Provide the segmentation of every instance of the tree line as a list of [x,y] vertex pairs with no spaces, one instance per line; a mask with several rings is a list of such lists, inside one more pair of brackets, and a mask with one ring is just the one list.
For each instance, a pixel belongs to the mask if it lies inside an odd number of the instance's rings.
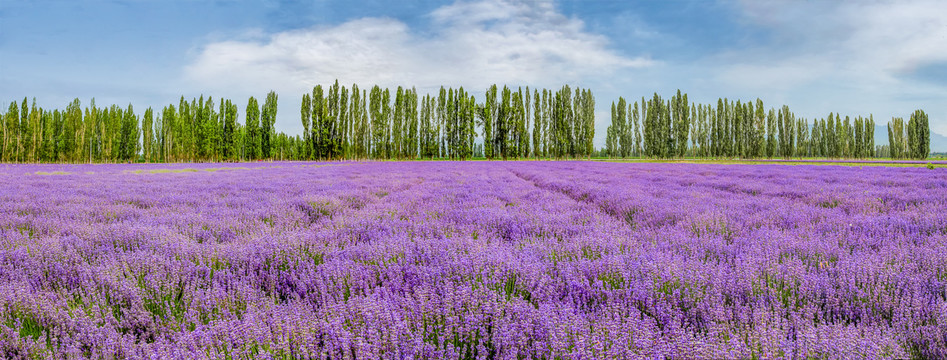
[[928,116],[923,110],[917,110],[910,115],[907,126],[905,126],[903,118],[896,117],[887,125],[889,144],[883,151],[885,156],[897,159],[905,159],[909,158],[920,159],[926,158],[930,153],[930,132],[928,120]]
[[875,121],[873,116],[843,117],[836,113],[829,113],[827,117],[815,119],[811,123],[805,118],[799,118],[785,105],[767,110],[760,99],[744,102],[718,98],[717,104],[695,104],[688,101],[687,95],[678,90],[676,94],[667,100],[655,93],[651,99],[645,98],[630,104],[622,97],[611,104],[611,122],[607,129],[606,142],[601,155],[614,158],[642,157],[651,158],[741,158],[745,159],[814,157],[819,158],[862,158],[883,157],[924,159],[930,152],[930,135],[927,115],[920,109],[913,113],[906,128],[902,118],[894,118],[888,125],[889,145],[875,145]]
[[783,158],[806,157],[841,158],[926,158],[930,150],[928,115],[917,109],[906,123],[899,117],[888,123],[888,145],[874,145],[874,117],[850,117],[832,113],[814,121],[796,117],[788,106],[766,109],[760,100],[742,102],[719,98],[716,104],[695,104],[679,91],[667,100],[657,94],[631,103],[621,97],[611,104],[611,117],[604,148],[594,149],[595,100],[591,90],[565,86],[556,90],[489,86],[480,102],[463,88],[440,88],[436,94],[420,95],[415,88],[345,87],[336,82],[328,86],[318,85],[302,96],[300,114],[304,132],[297,136],[275,131],[278,96],[271,90],[261,102],[250,96],[244,109],[243,124],[239,120],[241,107],[230,99],[193,98],[138,114],[132,105],[97,107],[94,98],[84,109],[76,98],[63,109],[43,109],[33,100],[12,101],[5,114],[0,112],[0,162],[152,162],[373,159],[495,159],[629,157],[664,158]]
[[244,126],[237,122],[238,105],[227,99],[220,99],[218,108],[212,98],[195,98],[187,101],[182,96],[177,106],[171,104],[158,111],[148,107],[140,116],[131,104],[124,108],[116,105],[97,107],[94,99],[83,109],[79,100],[75,99],[62,110],[37,107],[35,99],[29,104],[25,97],[20,105],[13,101],[5,114],[0,114],[0,160],[7,162],[119,162],[142,161],[150,162],[225,161],[267,159],[285,159],[293,150],[293,137],[274,131],[278,96],[270,91],[261,107],[253,96],[248,100]]
[[360,90],[357,85],[347,88],[336,83],[326,88],[318,85],[302,97],[301,119],[304,130],[300,155],[305,159],[410,159],[427,158],[465,159],[473,157],[483,157],[491,159],[530,158],[546,157],[559,158],[589,157],[593,154],[594,120],[594,97],[589,89],[575,89],[565,86],[558,90],[519,88],[489,86],[482,102],[478,103],[475,96],[464,89],[440,88],[438,93],[419,96],[417,90],[398,87],[394,91],[375,86],[370,90]]

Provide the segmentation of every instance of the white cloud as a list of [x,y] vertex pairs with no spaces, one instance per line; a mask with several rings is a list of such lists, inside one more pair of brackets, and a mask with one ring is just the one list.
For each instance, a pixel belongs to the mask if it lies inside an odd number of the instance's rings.
[[767,38],[753,45],[718,53],[700,65],[717,74],[713,80],[719,87],[784,102],[810,117],[817,117],[831,111],[853,114],[874,114],[879,123],[884,123],[892,116],[905,116],[915,109],[922,108],[932,115],[932,131],[947,132],[947,109],[941,99],[947,97],[947,85],[919,79],[925,66],[947,66],[947,19],[941,15],[947,13],[947,2],[935,0],[869,1],[820,1],[742,0],[737,9],[743,21],[753,27],[765,28]]
[[[417,28],[392,18],[363,18],[339,24],[268,34],[259,33],[210,42],[196,51],[192,62],[185,69],[185,79],[197,88],[228,96],[262,95],[271,88],[282,94],[278,129],[297,134],[299,96],[316,84],[328,84],[336,79],[345,84],[417,87],[422,92],[434,91],[439,86],[465,87],[479,97],[489,83],[557,87],[565,83],[595,89],[599,106],[596,144],[601,145],[608,121],[607,105],[619,95],[633,98],[656,91],[663,94],[676,88],[691,92],[692,98],[713,102],[718,96],[745,99],[762,98],[767,106],[790,105],[801,117],[819,117],[831,111],[855,115],[873,113],[881,124],[890,116],[905,116],[915,108],[922,108],[932,115],[932,129],[947,133],[947,110],[940,99],[947,98],[947,86],[916,80],[916,69],[947,62],[947,21],[937,16],[947,12],[947,2],[928,0],[837,2],[744,0],[735,8],[741,20],[758,35],[761,28],[765,37],[751,39],[746,46],[710,51],[691,61],[663,62],[615,51],[606,37],[590,32],[581,20],[561,14],[552,2],[524,0],[459,1],[436,9],[423,18],[430,22]],[[652,42],[675,34],[653,31],[643,19],[632,36]]]
[[561,15],[550,2],[488,0],[471,2],[458,2],[430,12],[431,36],[421,35],[400,21],[387,18],[362,18],[331,27],[317,27],[272,34],[261,40],[232,40],[206,44],[185,71],[186,77],[200,86],[261,92],[271,88],[283,92],[301,92],[316,84],[326,84],[337,79],[346,84],[394,86],[416,86],[423,91],[444,85],[483,89],[493,83],[554,86],[586,79],[591,76],[606,76],[614,70],[650,66],[652,61],[645,58],[628,58],[611,50],[605,37],[585,31],[583,21]]
[[[947,23],[942,14],[947,13],[947,2],[935,0],[829,2],[815,2],[746,0],[741,3],[743,15],[747,21],[771,29],[773,40],[764,48],[758,48],[726,54],[723,59],[734,64],[734,68],[750,66],[764,70],[769,67],[774,71],[756,71],[752,81],[762,87],[778,81],[787,81],[793,85],[809,84],[815,80],[828,77],[862,84],[897,85],[899,77],[911,73],[920,66],[947,62]],[[749,81],[738,77],[738,81]]]

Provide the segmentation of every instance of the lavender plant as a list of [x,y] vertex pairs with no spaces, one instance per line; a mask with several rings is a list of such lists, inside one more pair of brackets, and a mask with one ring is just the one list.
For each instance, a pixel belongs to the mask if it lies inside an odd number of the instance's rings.
[[126,165],[0,165],[0,356],[7,358],[504,358],[947,358],[947,172],[920,168],[757,165],[633,164],[576,162],[415,162]]

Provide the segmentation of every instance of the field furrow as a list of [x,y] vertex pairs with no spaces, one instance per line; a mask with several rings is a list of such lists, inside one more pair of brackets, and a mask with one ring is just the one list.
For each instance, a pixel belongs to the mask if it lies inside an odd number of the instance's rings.
[[761,358],[942,357],[947,350],[947,172],[917,168],[840,168],[823,166],[652,164],[569,162],[424,162],[316,163],[28,166],[0,165],[0,335],[0,357],[185,358]]

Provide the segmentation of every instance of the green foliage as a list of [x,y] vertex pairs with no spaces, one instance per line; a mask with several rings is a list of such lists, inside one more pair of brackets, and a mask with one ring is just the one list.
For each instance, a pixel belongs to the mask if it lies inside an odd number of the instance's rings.
[[260,115],[260,108],[256,99],[251,96],[248,101],[246,112],[245,148],[246,158],[249,160],[259,159],[262,154],[262,146],[260,132],[261,132],[259,123]]
[[926,159],[930,153],[930,134],[928,116],[923,110],[915,110],[910,117],[907,129],[907,142],[905,148],[905,152],[903,156],[918,159]]
[[301,97],[300,117],[304,132],[298,137],[276,132],[277,93],[270,91],[261,106],[253,96],[248,99],[243,125],[239,121],[238,107],[229,99],[185,98],[158,111],[148,108],[140,117],[131,106],[96,107],[95,99],[84,109],[77,98],[61,109],[45,110],[27,98],[11,102],[5,113],[0,113],[0,162],[144,162],[343,159],[390,159],[443,158],[456,159],[587,158],[598,155],[616,158],[639,156],[654,158],[789,158],[798,157],[865,158],[888,156],[897,159],[925,159],[930,151],[929,116],[920,109],[911,114],[907,122],[897,117],[888,123],[888,145],[875,146],[873,116],[842,117],[834,112],[820,119],[797,118],[788,106],[766,109],[761,100],[743,102],[719,98],[715,104],[694,104],[679,90],[668,100],[657,94],[631,103],[623,97],[612,103],[603,150],[592,147],[595,134],[595,98],[590,90],[564,86],[557,90],[489,86],[481,102],[462,88],[441,88],[438,93],[420,96],[415,88],[397,87],[394,92],[376,85],[369,91],[339,85],[337,81],[329,87],[318,85]]
[[273,158],[274,146],[276,136],[274,126],[277,113],[277,103],[278,97],[276,93],[271,90],[267,95],[261,112],[260,144],[262,158],[269,159]]

